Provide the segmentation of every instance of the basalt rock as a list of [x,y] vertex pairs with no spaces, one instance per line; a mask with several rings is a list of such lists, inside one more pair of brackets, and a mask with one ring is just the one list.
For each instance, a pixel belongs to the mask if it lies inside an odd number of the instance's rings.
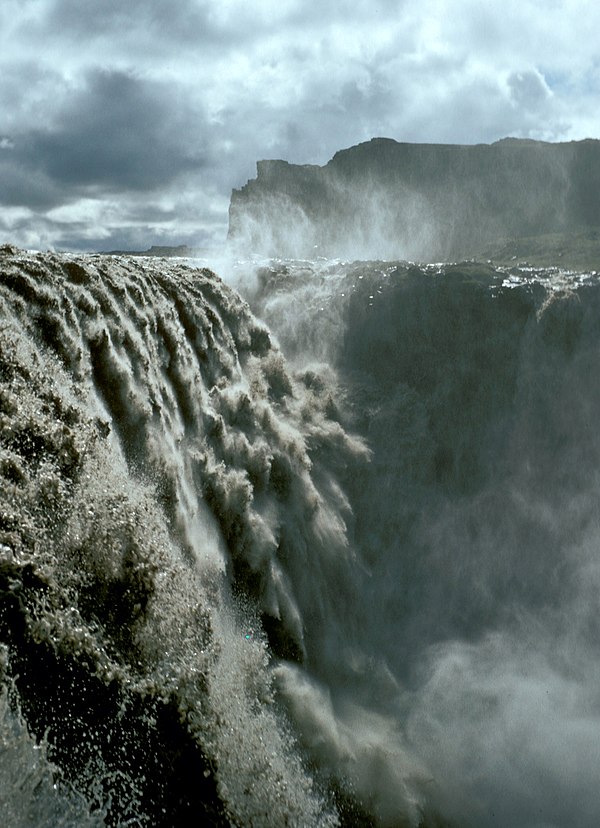
[[377,138],[337,153],[325,166],[290,164],[282,160],[258,161],[257,176],[231,195],[229,241],[263,254],[305,257],[319,255],[365,258],[409,258],[427,260],[465,257],[501,239],[576,232],[597,225],[600,212],[600,140],[554,143],[507,138],[490,145],[447,145],[399,143],[391,139]]

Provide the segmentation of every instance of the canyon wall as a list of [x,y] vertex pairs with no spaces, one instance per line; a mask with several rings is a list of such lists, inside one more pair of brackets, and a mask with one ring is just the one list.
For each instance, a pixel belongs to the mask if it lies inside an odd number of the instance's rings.
[[466,256],[498,239],[556,233],[570,233],[600,223],[600,140],[554,143],[507,138],[490,145],[447,145],[399,143],[391,139],[377,138],[339,152],[325,165],[294,165],[281,160],[258,161],[256,178],[231,194],[228,241],[252,252],[268,255],[311,257],[318,255],[364,258],[410,258],[428,260]]

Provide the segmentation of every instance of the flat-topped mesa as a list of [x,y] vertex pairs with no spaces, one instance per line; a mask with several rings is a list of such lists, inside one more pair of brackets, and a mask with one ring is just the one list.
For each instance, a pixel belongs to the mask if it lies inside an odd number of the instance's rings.
[[244,247],[249,252],[288,256],[312,256],[316,253],[345,257],[438,259],[469,255],[483,245],[501,238],[568,232],[600,224],[600,141],[588,139],[580,142],[554,143],[507,138],[490,145],[412,144],[379,137],[339,152],[324,166],[291,164],[282,160],[258,161],[257,176],[231,195],[228,241]]

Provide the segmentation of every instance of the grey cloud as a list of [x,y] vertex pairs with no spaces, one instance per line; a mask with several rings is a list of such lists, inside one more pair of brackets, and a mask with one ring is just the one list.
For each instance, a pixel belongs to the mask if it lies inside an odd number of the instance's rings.
[[45,15],[40,21],[40,31],[50,31],[58,39],[69,40],[84,37],[90,42],[115,39],[122,43],[134,43],[157,54],[165,49],[178,48],[228,49],[238,43],[254,38],[261,27],[267,30],[272,29],[268,16],[262,20],[251,5],[244,6],[233,14],[225,14],[221,5],[204,0],[180,0],[176,3],[171,0],[104,0],[100,3],[95,0],[52,0]]
[[[145,191],[168,185],[181,174],[197,170],[204,163],[201,148],[204,140],[202,115],[189,110],[176,88],[154,81],[140,79],[128,73],[92,71],[84,87],[58,108],[52,126],[13,137],[12,172],[6,169],[0,199],[5,200],[4,192],[12,193],[11,203],[29,204],[32,192],[38,192],[35,202],[38,206],[46,202],[62,203],[92,188],[103,193],[127,190]],[[23,201],[17,201],[19,190]]]
[[178,216],[178,212],[174,207],[166,208],[156,204],[148,204],[144,202],[132,208],[129,213],[131,220],[137,223],[152,223],[176,221]]
[[495,78],[468,78],[450,94],[443,94],[434,107],[430,99],[423,107],[413,107],[411,112],[403,117],[403,131],[406,140],[420,142],[425,133],[428,137],[427,141],[457,143],[492,142],[508,135],[545,139],[552,135],[556,139],[565,129],[561,112],[549,110],[542,122],[539,117],[541,103],[537,106],[515,106],[512,98],[507,95],[501,77]]
[[550,92],[543,79],[534,71],[512,73],[509,77],[508,83],[513,101],[526,109],[537,109],[548,99]]
[[389,85],[372,70],[369,73],[368,83],[360,86],[357,81],[346,82],[341,89],[339,97],[339,103],[344,112],[354,117],[358,115],[361,119],[371,121],[375,118],[380,119],[386,117],[393,102],[393,94]]
[[39,210],[49,209],[65,199],[65,194],[42,170],[29,168],[27,164],[16,161],[14,151],[0,150],[0,204],[7,206],[25,206]]
[[25,131],[47,123],[52,116],[53,111],[66,93],[66,83],[62,74],[54,68],[28,58],[2,62],[0,57],[0,131],[4,137],[10,138],[13,133]]
[[142,32],[149,29],[155,36],[197,36],[203,33],[210,34],[211,26],[206,4],[187,0],[180,0],[176,4],[166,0],[129,0],[125,3],[120,0],[104,0],[101,4],[94,0],[55,0],[49,6],[42,24],[64,35],[83,35],[90,39],[116,32],[126,35],[129,31]]

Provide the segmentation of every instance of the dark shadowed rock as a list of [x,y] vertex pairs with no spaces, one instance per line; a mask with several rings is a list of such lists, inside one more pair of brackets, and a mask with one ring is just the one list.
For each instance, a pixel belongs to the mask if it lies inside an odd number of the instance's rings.
[[324,166],[290,164],[284,161],[259,161],[256,178],[231,194],[229,241],[268,255],[313,256],[317,254],[362,258],[446,259],[469,256],[503,240],[553,234],[573,234],[597,225],[600,211],[600,140],[553,143],[507,138],[490,145],[448,145],[399,143],[389,139],[377,138],[339,152]]

